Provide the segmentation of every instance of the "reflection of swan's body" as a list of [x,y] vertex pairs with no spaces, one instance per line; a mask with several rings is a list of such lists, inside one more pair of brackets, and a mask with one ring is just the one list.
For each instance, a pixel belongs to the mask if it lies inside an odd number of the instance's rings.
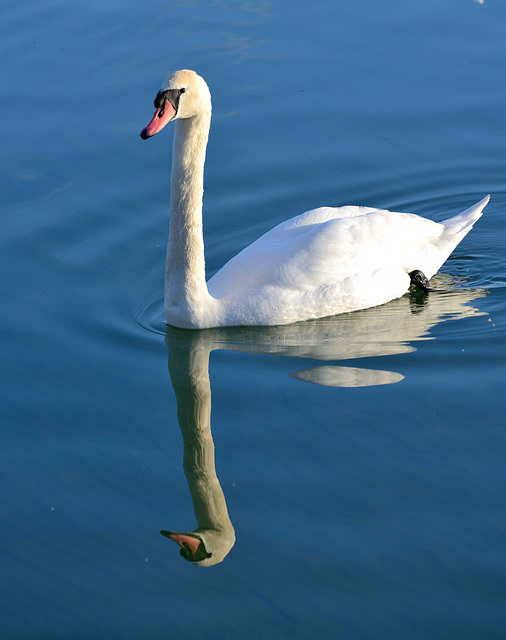
[[[411,342],[427,339],[432,328],[444,321],[461,319],[483,314],[469,303],[486,295],[483,290],[455,289],[438,293],[434,292],[426,296],[404,296],[376,309],[369,309],[341,315],[282,326],[266,327],[244,327],[216,328],[197,333],[171,329],[167,334],[181,347],[186,344],[193,349],[197,343],[200,349],[209,351],[223,349],[261,354],[310,359],[320,361],[334,361],[402,354],[414,351]],[[437,284],[446,288],[447,283],[443,281]]]
[[[378,310],[366,310],[330,318],[276,327],[242,327],[213,329],[204,331],[184,331],[168,326],[166,330],[166,341],[169,351],[169,370],[177,401],[178,420],[184,441],[184,469],[192,497],[198,528],[190,533],[161,532],[180,544],[183,557],[202,566],[209,566],[222,561],[235,543],[235,535],[214,465],[214,447],[210,429],[211,395],[209,375],[209,357],[211,350],[222,349],[310,359],[322,361],[393,355],[413,351],[410,341],[426,339],[431,328],[444,320],[462,318],[479,314],[477,310],[466,304],[482,296],[483,291],[456,290],[438,295],[432,294],[420,303],[409,296],[396,300]],[[391,372],[326,365],[303,370],[290,375],[301,380],[331,386],[356,386],[386,384],[399,381],[402,375]]]
[[203,328],[240,325],[281,325],[376,306],[402,296],[410,286],[410,271],[421,270],[429,278],[434,275],[481,214],[488,198],[459,215],[440,224],[411,214],[396,213],[364,207],[319,208],[305,213],[279,225],[238,254],[206,283],[202,226],[202,205],[204,165],[211,115],[211,101],[208,86],[195,72],[185,70],[174,73],[165,80],[155,100],[156,114],[140,135],[145,139],[157,133],[171,120],[176,120],[171,187],[171,213],[165,287],[165,313],[169,324],[183,328]]
[[209,566],[221,562],[231,549],[235,541],[235,532],[229,518],[224,496],[215,471],[214,452],[210,421],[211,407],[211,393],[208,369],[209,351],[204,349],[181,347],[173,343],[169,348],[169,370],[177,401],[178,420],[182,433],[184,446],[183,465],[193,502],[198,528],[190,533],[161,532],[181,545],[181,555],[190,561],[201,566]]

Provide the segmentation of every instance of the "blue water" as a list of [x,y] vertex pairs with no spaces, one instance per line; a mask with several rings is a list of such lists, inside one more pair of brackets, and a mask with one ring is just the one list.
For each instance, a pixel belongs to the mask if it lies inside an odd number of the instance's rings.
[[[2,264],[0,331],[2,335],[0,557],[1,574],[0,633],[1,640],[182,638],[251,639],[498,639],[506,636],[506,275],[503,258],[506,241],[506,4],[490,0],[313,2],[205,0],[188,2],[4,1],[2,9],[0,108],[0,237]],[[206,165],[205,232],[207,267],[211,276],[226,260],[277,222],[318,205],[358,204],[416,212],[439,221],[492,194],[486,213],[444,266],[436,283],[445,293],[408,296],[377,309],[283,328],[187,332],[166,328],[163,319],[163,275],[167,233],[171,130],[143,143],[138,133],[151,117],[157,89],[168,71],[192,67],[207,79],[213,95],[213,121]],[[193,531],[200,503],[187,465],[183,470],[183,435],[191,458],[194,438],[205,438],[204,457],[215,495],[224,498],[237,541],[223,561],[205,569],[188,564],[159,530]],[[190,418],[178,422],[176,402]]]

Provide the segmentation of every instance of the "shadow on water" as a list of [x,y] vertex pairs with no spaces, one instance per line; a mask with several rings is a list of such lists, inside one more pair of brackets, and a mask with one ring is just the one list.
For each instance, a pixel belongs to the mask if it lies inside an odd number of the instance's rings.
[[[486,294],[483,290],[454,289],[426,295],[413,293],[380,307],[329,318],[276,327],[242,327],[192,331],[166,327],[165,338],[169,353],[168,362],[170,376],[177,402],[177,416],[183,439],[183,467],[190,491],[198,527],[193,532],[185,533],[162,530],[162,534],[178,543],[185,559],[199,566],[210,566],[222,562],[235,543],[235,534],[215,468],[214,446],[211,431],[211,391],[209,371],[209,358],[212,351],[220,349],[287,357],[306,358],[319,361],[337,361],[408,353],[416,351],[411,342],[429,339],[430,330],[441,322],[484,314],[468,304]],[[320,365],[291,373],[292,377],[305,382],[334,387],[361,387],[396,383],[404,378],[400,373],[335,365]]]

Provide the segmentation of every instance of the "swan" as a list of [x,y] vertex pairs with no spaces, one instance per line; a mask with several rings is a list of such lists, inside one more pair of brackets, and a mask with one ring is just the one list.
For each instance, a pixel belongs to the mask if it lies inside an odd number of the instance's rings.
[[428,281],[438,270],[480,216],[490,197],[486,197],[459,215],[439,223],[415,215],[360,206],[322,207],[308,211],[276,226],[230,260],[206,284],[202,216],[204,165],[211,118],[211,97],[207,83],[195,72],[187,69],[174,72],[165,79],[154,101],[156,113],[140,135],[145,140],[160,132],[169,121],[175,121],[171,183],[169,237],[167,249],[164,296],[166,319],[169,325],[186,329],[200,329],[231,326],[272,326],[325,317],[380,305],[402,296],[412,284],[428,290]]

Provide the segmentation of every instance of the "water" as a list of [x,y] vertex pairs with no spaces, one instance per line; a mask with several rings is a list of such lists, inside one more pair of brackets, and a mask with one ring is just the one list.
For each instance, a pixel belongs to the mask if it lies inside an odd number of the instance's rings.
[[[505,393],[506,281],[504,268],[506,181],[505,5],[491,1],[325,3],[201,1],[178,3],[8,2],[3,7],[0,159],[2,283],[1,567],[0,636],[3,640],[59,638],[296,638],[404,639],[503,638],[506,631]],[[195,68],[208,80],[213,96],[213,122],[206,169],[205,228],[207,266],[210,275],[246,244],[283,219],[319,205],[361,204],[417,212],[440,221],[492,193],[485,215],[446,264],[438,283],[451,291],[427,297],[408,296],[378,309],[284,328],[187,332],[164,328],[162,305],[171,132],[144,143],[137,136],[152,114],[152,101],[165,74],[181,67]],[[223,560],[209,568],[192,567],[159,530],[192,531],[207,508],[206,497],[219,504],[214,520],[237,540]],[[188,459],[196,456],[209,481],[199,495],[189,462],[184,475],[181,425]]]

